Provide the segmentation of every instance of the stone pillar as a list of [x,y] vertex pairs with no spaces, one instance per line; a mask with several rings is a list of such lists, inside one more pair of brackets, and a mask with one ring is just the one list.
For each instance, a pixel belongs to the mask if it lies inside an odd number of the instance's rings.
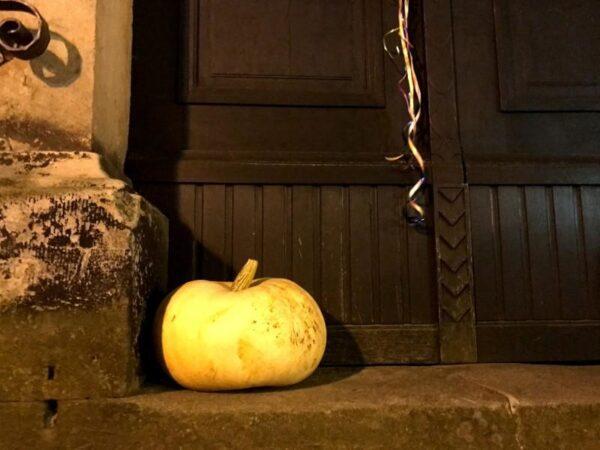
[[[90,151],[100,153],[117,174],[122,170],[128,143],[132,31],[132,0],[27,0],[47,19],[52,35],[48,51],[42,56],[32,61],[13,60],[0,68],[0,137],[7,136],[14,150]],[[31,19],[26,15],[0,12],[0,16],[16,16],[28,25]]]
[[48,21],[52,34],[49,50],[41,57],[30,62],[13,60],[0,67],[0,138],[7,138],[0,145],[0,381],[0,400],[41,400],[128,395],[140,385],[140,334],[148,308],[148,299],[164,290],[166,273],[167,223],[161,213],[133,191],[121,175],[127,145],[131,51],[131,0],[29,0]]

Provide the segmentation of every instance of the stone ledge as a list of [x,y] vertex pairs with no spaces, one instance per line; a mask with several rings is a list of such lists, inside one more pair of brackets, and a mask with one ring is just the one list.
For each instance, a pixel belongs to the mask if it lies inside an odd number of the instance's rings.
[[[108,181],[115,169],[108,166],[101,156],[97,153],[80,151],[73,152],[63,151],[0,151],[0,178],[6,185],[6,180],[16,179],[21,182],[25,181],[36,186],[46,187],[50,185],[59,185],[64,184],[64,180],[101,180]],[[125,184],[120,182],[121,187]]]
[[162,387],[146,388],[145,394],[121,399],[61,401],[57,404],[31,403],[0,403],[0,424],[13,434],[0,433],[0,447],[5,448],[243,448],[269,447],[274,448],[378,448],[437,449],[460,448],[486,449],[495,448],[598,448],[600,441],[600,366],[474,365],[437,367],[376,367],[360,369],[323,369],[302,385],[284,390],[258,390],[245,393],[199,393]]

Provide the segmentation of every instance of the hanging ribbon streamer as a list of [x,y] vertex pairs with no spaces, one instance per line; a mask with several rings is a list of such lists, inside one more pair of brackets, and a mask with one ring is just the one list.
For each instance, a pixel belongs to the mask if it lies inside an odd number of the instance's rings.
[[[406,207],[406,216],[410,224],[417,226],[425,226],[425,210],[418,200],[418,196],[426,181],[426,164],[417,146],[416,142],[418,131],[418,126],[422,111],[421,106],[422,95],[414,64],[412,52],[413,47],[410,41],[408,27],[409,11],[409,0],[398,0],[399,4],[398,13],[399,26],[387,32],[384,37],[383,42],[384,49],[391,59],[402,76],[398,83],[399,88],[405,100],[409,117],[409,121],[403,130],[403,136],[410,152],[385,158],[391,162],[400,162],[405,163],[412,158],[408,165],[413,166],[415,162],[420,175],[419,179],[409,190]],[[407,89],[403,86],[407,84]]]

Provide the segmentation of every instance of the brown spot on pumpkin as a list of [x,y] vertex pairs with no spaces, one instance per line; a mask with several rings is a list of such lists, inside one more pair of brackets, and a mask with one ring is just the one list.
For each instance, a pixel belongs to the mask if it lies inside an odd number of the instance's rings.
[[176,316],[177,315],[173,315],[171,319],[171,323],[172,322],[175,320]]
[[218,320],[229,311],[229,308],[224,308],[209,316],[208,321],[212,323],[214,323]]
[[252,343],[245,339],[240,339],[238,342],[237,354],[241,361],[254,361],[260,356],[260,352]]
[[211,378],[211,379],[215,379],[217,374],[217,371],[213,362],[214,361],[208,360],[205,362],[206,366],[205,369],[207,373],[207,376]]

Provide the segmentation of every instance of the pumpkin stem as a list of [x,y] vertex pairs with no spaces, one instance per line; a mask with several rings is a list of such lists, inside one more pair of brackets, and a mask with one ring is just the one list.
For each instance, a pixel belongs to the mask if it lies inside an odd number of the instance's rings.
[[258,265],[258,261],[251,259],[249,259],[242,268],[239,272],[232,285],[232,291],[237,292],[245,289],[249,287],[253,281],[257,271]]

